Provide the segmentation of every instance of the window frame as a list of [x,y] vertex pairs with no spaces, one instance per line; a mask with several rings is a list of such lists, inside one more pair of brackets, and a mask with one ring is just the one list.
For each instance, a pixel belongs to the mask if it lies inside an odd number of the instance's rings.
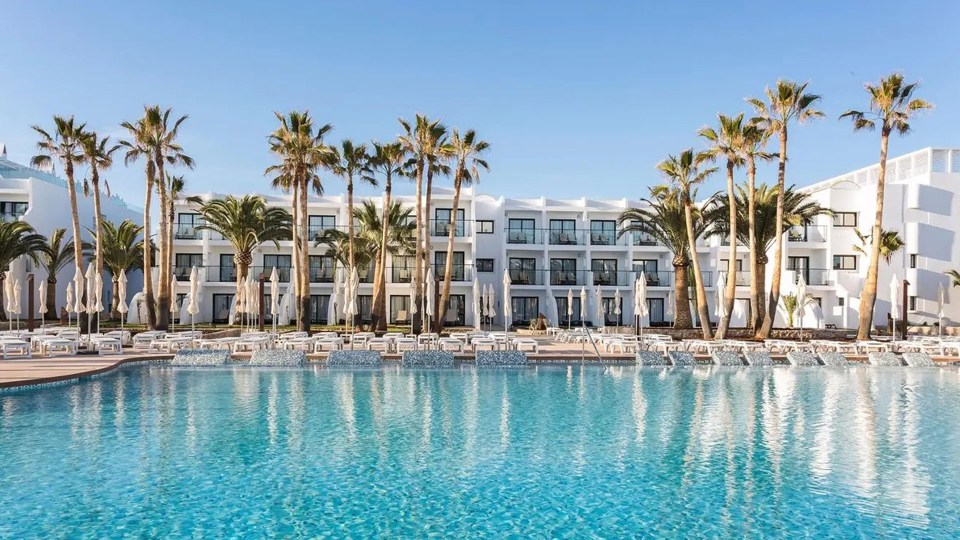
[[[843,271],[857,271],[859,267],[858,256],[849,254],[833,254],[832,270]],[[843,262],[849,260],[853,261],[852,267],[846,267]],[[838,258],[840,262],[838,265]]]
[[494,272],[494,259],[490,258],[479,258],[475,260],[476,271],[479,273],[490,273]]
[[[859,217],[859,213],[857,212],[843,211],[845,212],[834,212],[832,218],[832,223],[834,227],[843,228],[854,228],[858,227]],[[853,224],[848,224],[845,218],[853,215]],[[838,224],[838,218],[841,218],[841,223]]]
[[495,220],[477,220],[477,234],[494,234]]

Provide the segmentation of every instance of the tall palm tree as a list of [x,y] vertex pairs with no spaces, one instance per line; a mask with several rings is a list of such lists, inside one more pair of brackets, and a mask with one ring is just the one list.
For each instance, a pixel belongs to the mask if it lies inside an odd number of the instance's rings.
[[[175,205],[180,200],[185,188],[185,178],[181,175],[177,176],[166,172],[166,179],[168,194],[168,206],[165,210],[167,213],[167,218],[170,225],[167,232],[167,239],[168,245],[173,246],[176,222],[175,217]],[[171,259],[174,257],[171,253]]]
[[[908,134],[911,128],[909,122],[916,113],[933,107],[930,102],[912,97],[918,83],[905,83],[902,73],[895,73],[881,79],[877,84],[866,84],[865,88],[870,96],[868,111],[848,110],[839,117],[848,118],[853,122],[854,130],[874,130],[880,123],[880,158],[876,197],[876,212],[871,234],[873,238],[881,238],[888,148],[890,134],[895,133],[902,135]],[[869,339],[873,321],[873,311],[875,307],[881,245],[880,241],[872,243],[866,277],[859,307],[859,318],[858,339]]]
[[806,93],[807,83],[800,84],[781,78],[772,89],[768,87],[765,91],[766,102],[756,98],[749,98],[745,101],[755,108],[756,122],[772,136],[776,135],[779,139],[778,192],[776,238],[776,247],[769,299],[762,326],[755,337],[762,339],[768,337],[775,319],[776,307],[780,297],[783,251],[783,218],[785,178],[787,155],[788,129],[791,122],[802,123],[823,116],[822,112],[812,108],[821,99],[819,95]]
[[38,256],[38,264],[46,270],[48,283],[46,304],[55,314],[57,307],[56,296],[57,274],[73,261],[75,256],[73,241],[68,241],[65,245],[63,241],[66,233],[66,228],[55,228],[47,239]]
[[709,154],[701,152],[697,153],[692,149],[685,149],[678,155],[671,155],[657,166],[659,171],[679,188],[681,202],[684,209],[684,215],[695,283],[698,314],[704,339],[712,339],[706,294],[696,246],[697,230],[694,220],[694,198],[696,194],[696,188],[718,169],[711,167],[702,170],[699,168],[712,158]]
[[449,154],[455,163],[453,175],[454,185],[454,197],[452,205],[450,221],[448,228],[448,242],[446,255],[443,287],[439,304],[439,312],[435,320],[436,327],[435,331],[439,333],[442,328],[447,312],[451,286],[453,263],[453,251],[457,227],[456,222],[462,188],[464,184],[468,185],[479,180],[480,169],[489,170],[489,166],[486,160],[480,156],[491,148],[489,143],[478,138],[474,129],[467,130],[462,136],[455,128],[449,143],[443,151]]
[[[425,238],[429,239],[429,219],[425,221],[423,217],[423,187],[424,175],[432,161],[432,157],[435,152],[434,145],[446,131],[446,127],[438,120],[430,120],[424,115],[416,114],[414,124],[402,119],[398,119],[404,132],[397,139],[411,157],[408,164],[416,183],[415,210],[415,217],[417,234],[415,254],[414,275],[415,305],[420,306],[419,312],[423,314],[424,258]],[[413,322],[413,332],[419,332],[422,327],[423,317],[417,317]]]
[[93,230],[95,252],[94,259],[97,273],[102,275],[103,270],[102,223],[100,190],[100,173],[113,166],[113,153],[118,150],[120,145],[112,144],[109,137],[99,138],[96,132],[89,131],[84,133],[83,148],[84,161],[89,167],[89,185],[84,181],[84,194],[89,196],[89,192],[92,188],[94,203],[95,232]]
[[[383,222],[381,244],[386,245],[390,230],[389,213],[392,207],[392,182],[395,175],[402,176],[404,172],[404,164],[407,158],[406,150],[400,142],[386,143],[372,142],[373,152],[370,165],[373,171],[382,174],[384,181],[384,188],[382,216],[381,222]],[[386,257],[381,256],[377,262],[377,281],[374,286],[373,306],[371,318],[374,331],[385,331],[387,326],[386,307]]]
[[171,231],[172,227],[167,210],[171,206],[166,171],[166,166],[184,166],[192,169],[195,161],[184,152],[177,140],[181,126],[188,119],[187,115],[180,116],[171,123],[171,109],[162,109],[157,105],[145,107],[144,120],[150,128],[150,136],[147,140],[149,152],[155,164],[157,190],[160,201],[160,210],[159,259],[159,279],[157,299],[158,328],[166,329],[169,323],[170,304],[172,300],[170,287],[172,267],[172,252]]
[[[707,151],[714,158],[726,158],[727,195],[729,206],[734,207],[736,203],[734,174],[736,168],[743,165],[745,161],[743,154],[746,145],[744,131],[744,114],[741,113],[734,117],[718,114],[718,131],[710,127],[705,127],[698,131],[699,135],[704,138],[712,145]],[[729,260],[728,272],[730,276],[727,281],[724,296],[724,311],[727,315],[721,318],[718,324],[716,339],[723,339],[727,331],[732,311],[736,293],[737,231],[737,213],[732,211],[729,215],[729,229],[731,233],[729,240]]]
[[[332,173],[344,179],[347,185],[347,216],[354,216],[354,180],[359,180],[377,186],[377,180],[371,175],[370,158],[365,144],[355,145],[351,139],[344,139],[339,148],[335,147],[328,165]],[[355,235],[353,219],[349,219],[347,228],[348,234],[348,271],[352,272],[355,267],[354,260],[354,246],[353,239]]]
[[762,319],[763,307],[763,301],[760,290],[765,286],[761,281],[764,277],[759,270],[759,259],[761,255],[758,251],[756,237],[756,160],[768,161],[773,159],[776,155],[765,151],[770,133],[756,122],[752,121],[744,127],[744,143],[742,148],[747,170],[747,212],[748,234],[746,243],[749,249],[750,277],[750,327],[753,332],[758,332]]
[[118,225],[108,220],[104,220],[101,224],[102,234],[101,250],[103,263],[110,273],[112,287],[111,318],[119,318],[120,314],[118,308],[119,302],[126,299],[119,299],[119,279],[121,272],[130,273],[143,268],[143,260],[141,255],[143,250],[143,239],[142,234],[144,227],[130,220],[125,220]]
[[[619,235],[634,232],[648,234],[666,246],[673,254],[672,265],[674,269],[674,327],[678,329],[692,329],[689,292],[690,242],[688,236],[682,190],[674,186],[666,185],[650,187],[650,198],[644,200],[646,207],[627,209],[618,216]],[[699,209],[692,207],[694,238],[699,238],[705,230],[705,222],[701,219]]]
[[[145,201],[143,213],[143,235],[146,239],[151,237],[151,216],[152,196],[156,182],[156,166],[151,154],[150,141],[153,136],[153,131],[145,116],[135,122],[123,121],[120,126],[127,130],[129,139],[120,140],[119,144],[125,149],[124,161],[127,166],[142,158],[145,162]],[[147,327],[154,330],[157,326],[157,318],[156,299],[153,289],[153,276],[151,270],[153,266],[153,244],[144,242],[143,247],[143,261],[142,265],[144,285],[143,290],[147,316]]]
[[[36,232],[30,224],[22,221],[13,221],[9,222],[0,222],[0,307],[5,305],[3,297],[4,283],[8,269],[15,260],[25,256],[34,262],[38,263],[46,245],[46,238]],[[6,309],[0,309],[0,313],[6,318]]]
[[[424,199],[425,208],[429,211],[433,208],[432,197],[433,180],[435,176],[449,176],[451,172],[449,164],[450,156],[446,129],[431,133],[430,147],[431,151],[427,158],[426,180]],[[434,231],[430,226],[431,220],[429,215],[424,223],[425,228],[424,235],[424,247],[422,251],[424,269],[428,268],[433,262],[432,236]],[[425,323],[432,317],[436,321],[438,317],[440,302],[434,302],[434,312],[428,314],[425,309],[420,311]],[[435,280],[437,272],[435,268],[434,275]],[[428,284],[424,284],[425,290]]]
[[[758,312],[765,312],[765,282],[766,266],[769,262],[767,255],[777,236],[778,192],[774,187],[761,184],[755,188],[755,203],[753,213],[748,217],[748,205],[749,191],[738,186],[736,210],[739,215],[738,219],[744,221],[752,216],[755,224],[754,232],[757,257]],[[794,227],[812,224],[816,216],[830,214],[830,210],[821,206],[807,195],[790,186],[784,191],[781,234]],[[725,197],[717,195],[707,204],[704,214],[704,220],[707,226],[706,236],[729,236],[729,204]],[[749,233],[739,229],[737,233],[741,242],[747,242]]]
[[[880,241],[880,257],[889,265],[891,262],[893,255],[900,251],[905,245],[905,241],[900,236],[898,231],[892,230],[881,230]],[[872,248],[871,238],[872,234],[863,234],[860,230],[855,228],[854,231],[860,242],[860,245],[853,245],[852,249],[857,252],[867,256],[871,253],[867,250]]]
[[291,233],[292,219],[290,213],[280,207],[269,207],[262,196],[246,195],[241,198],[230,196],[205,202],[193,197],[188,200],[199,205],[199,213],[204,223],[196,228],[202,230],[211,230],[221,235],[230,243],[234,250],[234,261],[237,271],[237,292],[234,301],[239,301],[239,289],[247,277],[249,268],[253,261],[253,251],[265,242],[273,242],[279,249],[279,241],[289,238]]
[[77,124],[72,116],[66,118],[59,116],[54,116],[55,131],[51,134],[36,124],[32,128],[41,137],[37,144],[38,154],[32,158],[31,165],[39,167],[47,167],[52,166],[54,160],[60,161],[64,168],[70,205],[74,243],[74,261],[79,269],[82,259],[80,222],[77,204],[75,176],[75,166],[83,162],[84,154],[85,124]]
[[292,111],[286,116],[280,113],[274,113],[281,125],[269,136],[270,149],[280,162],[265,169],[265,175],[272,176],[272,186],[292,193],[293,225],[291,229],[293,244],[294,284],[297,301],[298,330],[310,331],[309,243],[307,206],[308,190],[320,195],[324,192],[318,171],[332,160],[334,150],[322,140],[333,128],[328,124],[316,127],[308,111]]

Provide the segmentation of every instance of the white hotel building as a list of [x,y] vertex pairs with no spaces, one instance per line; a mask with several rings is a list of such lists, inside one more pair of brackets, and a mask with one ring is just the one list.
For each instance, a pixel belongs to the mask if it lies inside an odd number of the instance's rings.
[[[574,291],[573,324],[580,324],[580,288],[587,289],[586,322],[595,326],[633,323],[633,282],[642,269],[647,277],[649,318],[645,325],[670,325],[673,282],[672,253],[643,234],[618,236],[616,219],[623,209],[643,204],[634,200],[553,199],[545,197],[520,200],[465,191],[461,198],[454,252],[454,278],[448,322],[473,325],[472,281],[494,285],[500,302],[504,268],[511,271],[514,322],[521,324],[543,312],[552,324],[567,324],[567,291]],[[882,262],[875,318],[881,325],[890,309],[889,286],[892,275],[909,280],[908,318],[913,322],[936,323],[938,284],[950,287],[944,271],[960,267],[960,243],[955,232],[960,224],[960,150],[927,148],[889,160],[884,229],[898,230],[907,245],[888,263]],[[868,232],[873,220],[877,164],[800,188],[820,204],[836,212],[834,216],[819,216],[813,225],[791,231],[785,242],[783,292],[791,292],[800,272],[807,279],[808,291],[820,305],[805,316],[804,327],[855,327],[867,260],[852,248],[859,243],[853,228]],[[211,232],[195,230],[200,220],[195,206],[185,202],[176,209],[175,265],[182,299],[191,267],[202,267],[201,321],[226,322],[233,297],[235,274],[231,244]],[[408,322],[413,256],[389,258],[387,281],[389,322]],[[314,323],[327,323],[333,278],[333,260],[324,256],[325,246],[311,247],[311,283]],[[431,221],[431,259],[442,273],[453,192],[436,188],[428,214]],[[346,196],[312,197],[308,205],[310,235],[317,236],[325,229],[346,224]],[[700,239],[700,256],[713,312],[717,274],[728,270],[728,247],[718,238]],[[278,266],[282,280],[289,281],[291,242],[281,242],[279,249],[271,243],[262,245],[254,255],[254,276]],[[738,299],[733,319],[734,327],[748,321],[748,273],[738,272]],[[372,271],[363,273],[359,301],[362,320],[369,317],[372,295]],[[960,303],[948,301],[944,323],[960,320]],[[290,208],[289,197],[266,194],[269,204]],[[737,270],[749,268],[746,247],[738,248]],[[622,298],[621,316],[615,315],[614,300],[617,290]],[[398,197],[405,205],[413,205],[412,197]],[[223,195],[210,193],[199,196],[206,200]],[[493,324],[504,324],[500,313]],[[604,316],[598,316],[598,301]]]

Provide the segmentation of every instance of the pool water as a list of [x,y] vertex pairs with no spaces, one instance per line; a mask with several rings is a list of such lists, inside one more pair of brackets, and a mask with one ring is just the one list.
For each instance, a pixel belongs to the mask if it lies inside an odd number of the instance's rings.
[[815,537],[956,538],[960,531],[960,375],[956,368],[804,368],[667,370],[627,367],[545,367],[524,369],[366,370],[212,368],[201,369],[143,366],[73,384],[0,394],[0,537],[347,537],[503,536],[526,537]]

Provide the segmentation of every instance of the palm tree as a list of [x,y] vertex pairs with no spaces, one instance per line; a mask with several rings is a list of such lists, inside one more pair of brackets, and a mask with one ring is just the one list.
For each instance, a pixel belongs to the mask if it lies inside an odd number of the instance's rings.
[[275,112],[280,125],[269,137],[270,149],[280,162],[265,169],[265,175],[272,176],[272,186],[292,193],[293,225],[291,229],[293,244],[294,285],[297,302],[298,331],[310,331],[310,322],[309,245],[307,206],[308,189],[320,196],[323,192],[323,185],[317,171],[331,161],[333,149],[324,143],[323,137],[333,129],[329,123],[316,128],[308,112],[291,111],[287,116]]
[[175,205],[180,200],[185,188],[185,180],[182,175],[178,176],[166,172],[166,179],[168,194],[168,206],[166,209],[169,226],[167,239],[168,245],[173,246],[175,230],[176,223],[175,216]]
[[129,273],[143,268],[143,260],[141,255],[143,250],[143,227],[130,220],[125,220],[118,225],[108,220],[104,220],[101,224],[102,234],[102,261],[111,274],[112,294],[111,311],[111,318],[119,318],[120,314],[118,308],[119,302],[126,299],[119,299],[119,278],[122,271]]
[[239,301],[239,289],[247,277],[249,268],[253,261],[253,251],[265,242],[273,242],[279,249],[279,241],[289,238],[291,233],[292,219],[290,213],[281,208],[267,206],[265,199],[261,196],[245,195],[241,199],[233,196],[204,202],[193,196],[189,201],[200,205],[199,212],[203,222],[197,229],[214,231],[230,242],[234,250],[234,261],[237,271],[237,292],[234,301]]
[[90,166],[90,181],[88,186],[85,178],[84,185],[84,192],[87,196],[91,188],[93,192],[94,204],[95,231],[93,231],[95,251],[94,258],[97,273],[102,275],[103,270],[102,223],[100,190],[100,173],[110,168],[113,164],[113,153],[119,149],[121,145],[112,145],[109,137],[99,138],[96,132],[86,132],[82,145],[84,158],[84,162]]
[[[375,205],[369,201],[365,201],[362,205],[354,210],[354,216],[361,227],[356,238],[361,241],[360,245],[369,253],[369,259],[363,264],[368,265],[371,259],[375,265],[373,280],[374,286],[374,298],[380,297],[386,300],[386,279],[379,267],[379,263],[389,257],[411,254],[414,250],[415,224],[411,219],[413,212],[412,208],[403,206],[399,201],[392,201],[387,211],[387,219],[384,221]],[[386,327],[387,319],[384,309],[381,319]],[[376,290],[382,286],[381,292]],[[373,322],[371,309],[371,324]]]
[[444,279],[435,331],[439,333],[445,319],[449,301],[452,276],[454,243],[457,229],[456,222],[462,186],[479,180],[480,169],[489,170],[489,166],[486,160],[479,157],[491,147],[486,141],[480,140],[473,129],[468,130],[462,135],[454,128],[452,137],[448,146],[444,151],[450,154],[455,161],[454,175],[454,195],[451,212],[451,219],[448,229],[448,242],[445,265]]
[[[13,262],[23,256],[27,257],[34,262],[38,263],[46,245],[46,238],[36,232],[30,224],[22,221],[13,221],[9,222],[0,222],[0,306],[4,306],[3,289],[7,271]],[[0,313],[6,318],[6,309],[0,309]]]
[[57,277],[60,271],[73,261],[75,257],[73,240],[63,244],[66,228],[56,228],[47,239],[38,257],[38,264],[44,268],[47,274],[47,281],[48,285],[46,303],[47,309],[57,311],[56,293]]
[[[894,254],[901,250],[905,246],[905,242],[900,236],[898,231],[892,230],[881,230],[880,241],[880,257],[889,265]],[[863,234],[860,230],[855,228],[854,231],[860,242],[860,245],[853,245],[852,249],[857,252],[869,256],[868,246],[872,247],[871,239],[872,235],[868,234]]]
[[[674,269],[674,327],[678,329],[692,329],[692,318],[690,309],[689,286],[690,246],[683,202],[683,192],[675,186],[660,185],[650,188],[650,198],[644,200],[647,206],[640,208],[630,208],[621,213],[618,219],[619,236],[629,232],[648,234],[666,246],[673,254],[672,264]],[[694,238],[699,238],[705,230],[705,225],[697,208],[691,208],[694,228]]]
[[[372,145],[374,150],[370,160],[371,169],[382,174],[384,179],[384,188],[382,217],[381,222],[385,224],[382,231],[381,245],[385,245],[390,231],[390,224],[389,213],[392,206],[392,181],[394,175],[402,176],[404,172],[403,167],[407,157],[406,150],[399,142],[381,144],[375,141]],[[386,306],[386,257],[381,256],[377,262],[377,281],[374,285],[374,290],[371,319],[374,331],[385,331],[387,327]]]
[[783,251],[783,216],[788,134],[789,124],[794,121],[801,123],[823,116],[823,112],[813,109],[814,104],[820,100],[820,96],[806,93],[807,83],[801,84],[781,78],[772,89],[768,87],[765,91],[767,102],[754,98],[748,98],[746,102],[754,107],[756,115],[755,120],[771,137],[775,135],[779,137],[778,195],[776,223],[776,247],[769,299],[762,326],[756,336],[759,340],[768,337],[775,319],[777,303],[780,297]]
[[[880,80],[878,84],[866,84],[865,88],[870,95],[869,111],[849,110],[842,114],[840,118],[851,118],[855,131],[875,129],[879,121],[881,135],[879,172],[877,184],[875,217],[871,235],[874,239],[882,236],[882,223],[886,175],[886,167],[889,137],[894,132],[905,136],[910,130],[909,121],[917,112],[932,108],[932,104],[912,97],[918,83],[906,84],[902,75],[897,72]],[[873,311],[875,306],[881,246],[881,242],[874,242],[871,247],[867,272],[859,308],[859,318],[858,339],[869,339],[873,321]]]
[[[151,237],[151,217],[152,195],[156,181],[156,166],[151,153],[150,141],[153,136],[153,131],[145,116],[133,123],[126,121],[121,123],[121,127],[127,130],[130,139],[118,141],[125,150],[124,161],[127,166],[142,158],[145,160],[145,200],[143,218],[143,235],[146,239]],[[146,308],[148,328],[153,329],[157,328],[157,319],[156,300],[153,290],[152,260],[153,248],[151,243],[143,243],[143,268],[145,269],[143,274],[144,286],[143,291]]]
[[[768,262],[767,254],[776,239],[777,233],[776,227],[778,210],[777,205],[778,194],[776,189],[761,183],[754,191],[755,201],[753,214],[748,215],[748,205],[749,191],[738,186],[736,208],[739,220],[744,221],[752,216],[755,224],[754,228],[757,259],[757,283],[758,313],[764,312],[766,302],[764,291],[766,266]],[[793,227],[811,225],[817,215],[830,215],[830,210],[821,206],[805,194],[796,190],[791,186],[785,190],[782,217],[782,234]],[[729,216],[730,209],[727,199],[718,194],[707,204],[704,219],[708,228],[705,235],[725,237],[729,235]],[[737,233],[740,241],[746,243],[749,233],[739,229]]]
[[679,187],[681,202],[684,209],[684,215],[695,283],[698,314],[704,339],[712,339],[706,294],[696,246],[697,230],[694,220],[694,204],[693,199],[696,193],[696,187],[717,170],[714,166],[700,171],[700,167],[711,159],[710,155],[702,152],[696,153],[691,149],[686,149],[676,156],[671,155],[657,166],[658,170],[668,179]]
[[[417,234],[415,254],[414,277],[415,305],[423,307],[424,256],[425,240],[429,239],[428,225],[430,221],[423,218],[423,183],[425,171],[432,178],[432,169],[435,142],[441,139],[447,128],[437,120],[431,121],[425,115],[417,114],[413,124],[403,119],[398,119],[405,133],[397,139],[411,157],[407,164],[416,182],[415,217]],[[422,327],[422,316],[413,321],[413,332],[419,332]],[[419,309],[420,314],[425,310]]]
[[[361,180],[374,186],[378,185],[376,179],[370,175],[370,157],[364,144],[356,145],[349,139],[343,139],[340,148],[334,148],[328,166],[332,173],[346,180],[348,201],[347,210],[347,216],[354,216],[354,179]],[[354,262],[354,246],[353,239],[355,235],[353,219],[348,219],[348,271],[352,272],[355,267]]]
[[[744,132],[744,113],[740,114],[734,117],[718,114],[719,131],[709,127],[704,127],[697,133],[713,145],[706,152],[714,158],[726,157],[727,194],[728,204],[732,207],[736,205],[734,174],[736,168],[744,164],[743,149],[745,145]],[[737,259],[737,212],[731,212],[729,216],[729,229],[731,233],[729,240],[729,265],[728,269],[730,276],[726,284],[724,296],[725,313],[729,314],[720,319],[717,330],[716,339],[722,339],[726,333],[736,294],[736,282],[735,267]]]
[[770,161],[774,158],[776,154],[766,152],[765,149],[770,133],[752,120],[744,129],[744,143],[742,148],[747,170],[747,210],[748,232],[746,243],[749,249],[750,275],[750,327],[753,332],[757,332],[762,320],[761,316],[763,303],[760,290],[765,286],[762,280],[766,278],[759,271],[759,261],[761,254],[757,251],[756,230],[756,160]]
[[[434,176],[449,176],[451,172],[449,164],[450,155],[446,128],[430,134],[431,139],[429,144],[431,151],[427,158],[427,165],[426,172],[427,180],[425,188],[424,203],[428,213],[432,207],[432,193]],[[431,220],[429,216],[424,222],[425,229],[424,234],[424,247],[422,251],[424,270],[432,263],[431,256],[433,252],[431,238],[435,231],[430,226]],[[438,314],[440,307],[440,302],[435,302],[433,313],[426,314],[426,310],[420,310],[425,323],[431,317],[435,320],[439,319]],[[434,275],[435,280],[437,272],[435,268]],[[425,290],[428,285],[424,284]]]
[[85,124],[76,124],[73,116],[66,118],[59,116],[54,116],[55,130],[52,135],[36,124],[31,128],[39,134],[40,138],[37,144],[39,154],[32,158],[31,164],[36,167],[51,167],[55,159],[63,163],[70,203],[74,241],[74,261],[79,269],[82,259],[80,222],[77,204],[76,184],[74,178],[75,166],[83,162],[84,154]]
[[957,270],[949,270],[944,274],[951,278],[951,287],[960,287],[960,272]]

